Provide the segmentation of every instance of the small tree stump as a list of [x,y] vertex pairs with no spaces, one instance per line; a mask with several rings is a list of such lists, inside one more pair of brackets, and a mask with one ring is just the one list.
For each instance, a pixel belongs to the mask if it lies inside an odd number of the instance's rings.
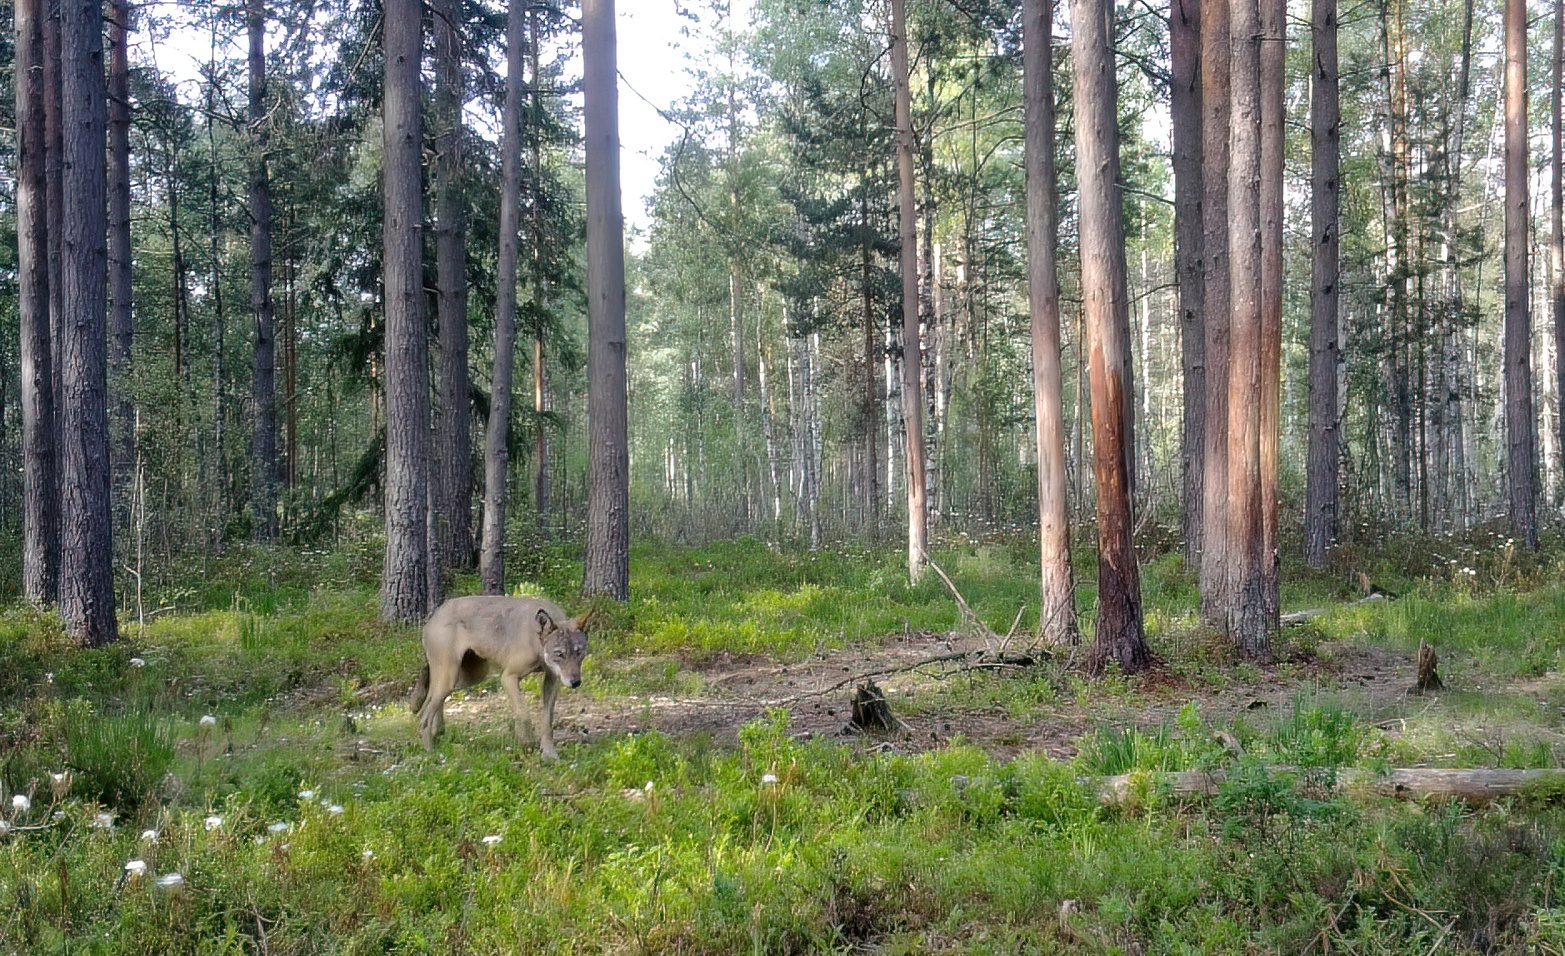
[[852,715],[848,729],[859,732],[889,733],[902,729],[902,723],[891,711],[883,692],[873,681],[867,680],[856,688],[851,699]]
[[1422,694],[1442,690],[1443,683],[1437,672],[1438,658],[1431,644],[1421,640],[1416,659],[1417,673],[1416,683],[1413,689],[1414,693]]

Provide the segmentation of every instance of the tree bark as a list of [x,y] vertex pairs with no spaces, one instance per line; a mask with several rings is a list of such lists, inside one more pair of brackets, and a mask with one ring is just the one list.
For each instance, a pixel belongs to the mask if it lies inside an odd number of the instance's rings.
[[1203,340],[1204,377],[1203,488],[1200,583],[1202,620],[1211,625],[1225,624],[1228,535],[1227,468],[1228,440],[1230,266],[1229,247],[1230,7],[1229,0],[1202,0],[1201,15],[1202,153],[1202,247],[1204,258],[1204,319]]
[[21,355],[21,399],[23,426],[23,598],[38,606],[53,604],[58,594],[59,550],[59,493],[55,393],[53,380],[54,348],[50,333],[50,286],[46,172],[45,165],[43,0],[18,0],[15,6],[16,54],[17,177],[16,204],[18,243],[18,301]]
[[587,217],[589,479],[583,593],[627,601],[629,593],[628,467],[625,296],[623,233],[620,193],[615,14],[614,0],[584,0],[582,9]]
[[1063,646],[1080,642],[1071,563],[1061,361],[1061,330],[1057,257],[1058,241],[1058,195],[1056,169],[1052,33],[1054,0],[1028,0],[1023,9],[1023,45],[1029,295],[1033,390],[1037,448],[1041,574],[1040,583],[1040,637]]
[[526,3],[522,0],[510,0],[507,23],[507,88],[503,115],[500,230],[496,299],[494,365],[488,423],[485,436],[485,482],[480,575],[484,594],[503,595],[508,468],[508,434],[511,411],[517,324],[516,318],[517,270],[519,251],[521,155],[520,148]]
[[61,32],[63,161],[62,280],[62,534],[59,609],[68,634],[92,647],[112,642],[118,637],[114,588],[107,407],[106,222],[106,97],[102,6],[95,0],[68,0],[62,5]]
[[1287,31],[1287,0],[1261,0],[1259,75],[1261,105],[1260,182],[1261,261],[1259,451],[1259,489],[1261,516],[1261,577],[1262,601],[1267,637],[1279,630],[1280,606],[1279,490],[1281,409],[1281,359],[1283,328],[1284,234],[1284,96]]
[[435,493],[435,536],[442,565],[468,569],[473,562],[471,392],[468,365],[469,344],[464,207],[460,178],[464,160],[461,111],[463,106],[462,39],[458,25],[459,5],[453,0],[433,0],[431,21],[436,60],[434,172],[437,286],[438,368],[434,450],[431,460],[431,485]]
[[1561,99],[1565,96],[1565,0],[1556,0],[1554,20],[1553,81],[1551,85],[1551,143],[1552,147],[1551,190],[1550,287],[1555,342],[1556,414],[1562,470],[1565,474],[1565,117]]
[[129,138],[131,119],[128,84],[128,37],[132,12],[129,0],[112,0],[110,5],[108,93],[109,183],[108,262],[111,342],[110,365],[113,400],[113,417],[111,433],[112,500],[122,517],[128,520],[135,454],[134,412],[128,389],[133,340],[131,223],[130,214],[130,153]]
[[1340,414],[1337,406],[1339,350],[1339,299],[1340,119],[1337,43],[1337,0],[1312,0],[1313,56],[1311,74],[1312,197],[1312,289],[1309,349],[1309,425],[1306,476],[1304,558],[1311,567],[1322,568],[1337,532]]
[[266,14],[264,0],[247,0],[246,12],[248,35],[249,97],[248,106],[251,131],[250,211],[251,215],[250,269],[252,328],[252,411],[251,494],[254,523],[252,534],[257,541],[274,541],[278,533],[278,488],[280,481],[277,441],[275,328],[272,289],[273,266],[272,247],[273,204],[268,167],[267,86],[265,51]]
[[1173,0],[1170,13],[1172,159],[1175,199],[1175,261],[1180,319],[1183,396],[1181,444],[1184,550],[1186,567],[1196,568],[1202,551],[1204,491],[1204,442],[1206,402],[1204,272],[1202,205],[1203,192],[1202,145],[1203,99],[1201,81],[1201,0]]
[[1539,540],[1536,512],[1536,462],[1530,353],[1528,250],[1527,117],[1526,0],[1506,0],[1504,10],[1505,62],[1504,98],[1505,106],[1505,299],[1504,354],[1506,399],[1507,485],[1511,521],[1517,536],[1527,549],[1536,549]]
[[46,194],[49,290],[49,327],[54,359],[51,370],[57,464],[63,463],[63,366],[63,349],[64,283],[63,279],[64,193],[63,169],[64,155],[61,25],[63,0],[45,0],[43,80]]
[[386,442],[385,484],[386,548],[380,612],[386,620],[418,621],[429,611],[428,509],[429,435],[430,431],[428,349],[422,269],[421,122],[421,84],[422,20],[419,0],[384,0],[385,87],[384,92],[384,259]]
[[1260,0],[1234,0],[1231,6],[1231,103],[1229,201],[1231,286],[1230,327],[1231,355],[1240,357],[1229,369],[1228,407],[1226,587],[1224,601],[1226,632],[1244,653],[1254,657],[1266,657],[1268,645],[1262,574],[1262,536],[1260,445],[1262,290],[1261,132],[1262,116],[1259,52]]
[[905,477],[908,514],[908,564],[910,580],[916,584],[921,580],[927,563],[928,529],[926,471],[924,434],[923,366],[920,333],[914,166],[914,134],[911,113],[908,40],[906,22],[905,0],[891,0],[892,32],[892,56],[897,134],[896,152],[899,183],[900,262],[902,286],[902,397]]
[[1152,664],[1145,638],[1131,514],[1129,457],[1132,451],[1124,428],[1129,391],[1126,371],[1128,307],[1117,124],[1117,94],[1110,24],[1113,7],[1105,0],[1074,0],[1072,15],[1076,134],[1082,274],[1090,378],[1099,547],[1099,608],[1094,645],[1088,659],[1089,670],[1099,674],[1112,661],[1128,674],[1143,671]]

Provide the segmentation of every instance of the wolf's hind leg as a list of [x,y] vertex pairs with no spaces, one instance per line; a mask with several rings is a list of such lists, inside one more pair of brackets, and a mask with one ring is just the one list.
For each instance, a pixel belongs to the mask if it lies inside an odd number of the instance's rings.
[[443,709],[445,701],[455,687],[456,669],[447,663],[431,664],[429,670],[430,674],[427,695],[420,710],[418,719],[420,734],[426,750],[432,750],[435,738],[441,734],[444,728]]

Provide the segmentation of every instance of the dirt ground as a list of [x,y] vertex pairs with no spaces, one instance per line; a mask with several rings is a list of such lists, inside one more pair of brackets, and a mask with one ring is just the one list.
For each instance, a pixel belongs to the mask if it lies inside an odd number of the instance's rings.
[[[1039,750],[1059,759],[1074,756],[1078,737],[1106,724],[1152,727],[1170,723],[1193,700],[1207,721],[1223,722],[1241,712],[1283,713],[1300,694],[1339,693],[1353,700],[1354,709],[1377,719],[1399,716],[1407,707],[1415,669],[1411,659],[1381,649],[1342,643],[1323,645],[1305,661],[1288,662],[1249,671],[1253,679],[1236,679],[1229,667],[1219,685],[1193,680],[1166,668],[1132,680],[1113,692],[1079,694],[1066,681],[1067,668],[1057,661],[1000,670],[1004,681],[1048,680],[1058,691],[1046,705],[1024,708],[965,705],[974,682],[992,679],[964,669],[961,661],[946,660],[914,666],[934,658],[996,650],[993,639],[949,633],[909,633],[819,654],[799,663],[780,663],[766,656],[725,654],[682,666],[699,677],[699,691],[689,696],[640,695],[600,698],[566,690],[559,699],[555,735],[558,742],[585,741],[654,729],[677,736],[709,735],[720,741],[733,741],[740,726],[776,706],[792,712],[795,734],[833,739],[852,746],[914,752],[938,747],[958,736],[1002,758]],[[860,735],[848,728],[854,684],[862,677],[873,677],[907,731],[889,736]],[[476,693],[447,703],[448,721],[508,722],[509,706],[497,689],[486,685]],[[608,666],[634,669],[648,660],[632,658]],[[535,691],[526,698],[536,707]]]

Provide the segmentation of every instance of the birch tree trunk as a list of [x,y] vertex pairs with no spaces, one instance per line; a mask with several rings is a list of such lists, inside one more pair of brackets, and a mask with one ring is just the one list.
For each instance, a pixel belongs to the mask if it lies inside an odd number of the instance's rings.
[[517,265],[519,256],[521,108],[523,92],[525,0],[510,0],[507,23],[507,86],[502,122],[501,203],[496,298],[494,361],[489,418],[485,436],[485,470],[480,577],[484,594],[504,595],[505,537],[509,462],[507,442],[511,410],[517,328],[516,313]]
[[1057,258],[1058,236],[1058,198],[1054,151],[1055,141],[1052,33],[1054,0],[1028,0],[1023,9],[1023,44],[1029,293],[1034,411],[1036,424],[1041,574],[1040,587],[1040,637],[1058,644],[1077,644],[1079,639],[1071,563],[1061,361],[1061,335]]
[[95,0],[65,0],[61,16],[62,174],[62,420],[60,611],[68,635],[92,647],[107,644],[118,637],[114,589],[107,409],[106,246],[106,97],[102,6]]
[[904,447],[904,467],[908,515],[908,565],[911,582],[920,582],[927,564],[927,513],[924,434],[923,367],[919,320],[919,277],[917,253],[914,164],[914,131],[912,126],[908,42],[904,0],[891,0],[892,26],[892,56],[895,90],[903,324],[902,335],[901,388]]
[[428,343],[422,271],[421,90],[422,17],[419,0],[385,0],[384,179],[385,206],[384,237],[386,452],[385,480],[386,550],[380,612],[386,620],[418,621],[428,612],[430,563],[428,554],[429,450],[430,437]]
[[587,219],[587,242],[589,471],[583,593],[625,601],[629,596],[628,467],[625,299],[623,232],[620,194],[615,15],[615,0],[584,0],[582,8]]
[[1075,0],[1071,12],[1082,275],[1091,395],[1099,548],[1099,608],[1094,645],[1088,657],[1089,670],[1099,674],[1112,662],[1130,674],[1152,666],[1145,640],[1138,570],[1132,536],[1129,457],[1132,452],[1124,426],[1130,394],[1126,371],[1128,307],[1117,124],[1117,95],[1110,22],[1113,8],[1106,0]]
[[1562,459],[1562,472],[1565,472],[1565,118],[1561,99],[1565,94],[1565,0],[1556,0],[1554,15],[1553,81],[1551,85],[1551,144],[1552,148],[1551,189],[1550,288],[1555,343],[1555,376],[1556,380],[1558,444]]

